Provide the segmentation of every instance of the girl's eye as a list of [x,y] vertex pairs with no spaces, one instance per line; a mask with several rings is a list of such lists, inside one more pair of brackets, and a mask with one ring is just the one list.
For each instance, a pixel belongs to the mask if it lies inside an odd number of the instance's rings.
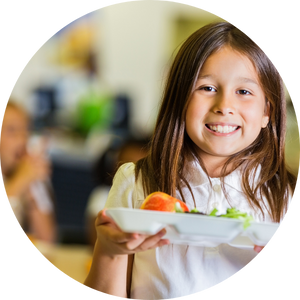
[[200,88],[200,90],[203,90],[209,92],[216,92],[216,89],[212,87],[208,86]]
[[250,95],[251,93],[249,91],[245,90],[241,90],[237,91],[238,94],[245,95]]

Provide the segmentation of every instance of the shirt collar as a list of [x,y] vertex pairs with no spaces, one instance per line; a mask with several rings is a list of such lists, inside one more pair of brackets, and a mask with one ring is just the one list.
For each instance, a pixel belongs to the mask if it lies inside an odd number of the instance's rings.
[[[212,183],[219,182],[220,182],[220,178],[209,178],[202,168],[198,162],[198,161],[193,160],[189,160],[186,166],[186,178],[192,188],[194,187],[201,186],[207,184],[209,184],[210,179]],[[240,167],[235,170],[226,176],[225,175],[224,181],[225,185],[227,185],[241,192],[243,192],[243,191],[241,183],[242,173],[242,168]],[[260,171],[261,168],[260,165],[256,174],[254,182],[256,182],[258,178]],[[250,183],[251,185],[251,181],[249,181]]]

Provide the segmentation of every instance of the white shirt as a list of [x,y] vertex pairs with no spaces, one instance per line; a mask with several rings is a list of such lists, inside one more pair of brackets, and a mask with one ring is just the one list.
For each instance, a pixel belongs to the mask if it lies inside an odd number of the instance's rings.
[[[242,268],[256,256],[256,252],[252,249],[242,249],[223,244],[216,247],[206,247],[171,244],[162,247],[141,252],[135,254],[132,275],[131,298],[146,299],[156,299],[173,298],[187,295],[198,292],[221,282],[234,274]],[[242,191],[240,182],[241,174],[237,169],[225,178],[225,188],[231,200],[229,205],[222,191],[219,178],[210,178],[213,188],[211,188],[208,177],[198,163],[191,162],[188,168],[187,178],[192,188],[198,210],[207,214],[216,207],[221,214],[226,213],[227,208],[234,207],[253,216],[258,221],[263,221],[262,215],[252,209]],[[141,175],[135,182],[134,163],[128,163],[121,166],[115,176],[105,207],[107,208],[118,207],[139,208],[145,198],[142,186]],[[194,202],[187,188],[183,189],[187,207],[194,208]],[[265,221],[271,221],[270,217],[266,216]],[[178,193],[177,198],[182,199]]]

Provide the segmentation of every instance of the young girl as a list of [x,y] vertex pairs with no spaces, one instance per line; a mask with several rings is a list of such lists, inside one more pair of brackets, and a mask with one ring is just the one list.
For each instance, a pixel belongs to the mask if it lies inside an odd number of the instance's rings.
[[[170,70],[150,149],[149,155],[135,164],[130,163],[122,166],[117,173],[105,207],[120,207],[139,208],[147,195],[155,191],[162,191],[186,202],[190,208],[194,207],[207,214],[215,208],[221,213],[225,213],[227,208],[234,207],[251,215],[258,221],[280,222],[286,212],[289,200],[294,189],[296,178],[286,169],[284,157],[285,131],[285,116],[286,106],[282,80],[274,66],[258,46],[244,34],[229,23],[218,23],[205,26],[190,36],[180,49]],[[223,244],[213,248],[181,245],[169,245],[169,241],[162,238],[166,230],[152,236],[123,233],[103,210],[99,213],[96,221],[97,237],[92,266],[85,284],[97,290],[117,296],[144,299],[172,298],[191,294],[213,286],[234,274],[254,258],[256,254],[255,249],[242,249]]]

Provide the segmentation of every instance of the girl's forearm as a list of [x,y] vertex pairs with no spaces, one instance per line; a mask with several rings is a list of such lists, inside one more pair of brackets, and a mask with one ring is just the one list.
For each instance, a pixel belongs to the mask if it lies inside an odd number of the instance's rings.
[[94,249],[93,260],[90,271],[84,283],[87,286],[105,293],[116,296],[127,298],[126,286],[127,282],[127,277],[128,255],[122,255],[112,256],[106,255],[101,253],[101,246],[97,240]]

